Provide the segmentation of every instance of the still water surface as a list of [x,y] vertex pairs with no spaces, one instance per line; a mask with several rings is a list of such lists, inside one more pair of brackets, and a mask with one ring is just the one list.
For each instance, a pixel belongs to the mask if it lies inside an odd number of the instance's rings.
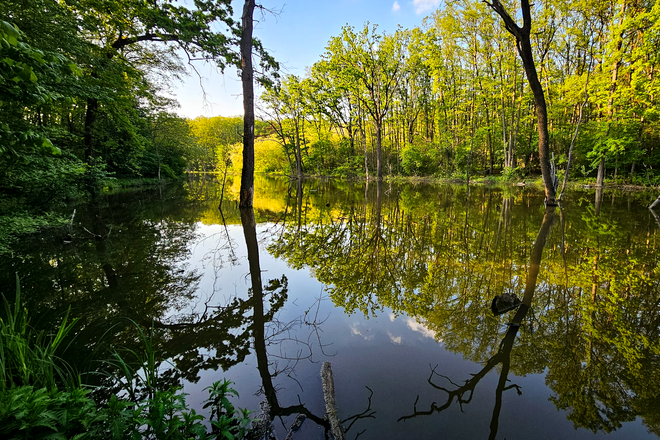
[[[320,373],[322,361],[332,362],[337,406],[349,439],[466,439],[569,439],[576,438],[642,439],[660,436],[660,271],[658,267],[660,222],[644,207],[656,197],[648,193],[577,191],[568,194],[563,209],[544,210],[542,191],[530,188],[466,186],[307,181],[298,186],[283,180],[258,178],[254,212],[241,215],[236,206],[239,180],[229,181],[222,212],[217,209],[220,187],[214,179],[191,180],[184,187],[106,195],[93,203],[77,207],[70,244],[62,244],[63,231],[25,238],[12,256],[2,259],[2,294],[13,295],[13,272],[20,274],[25,301],[35,321],[45,328],[56,325],[68,308],[81,321],[66,356],[83,369],[110,344],[137,347],[134,328],[126,318],[153,328],[163,357],[163,379],[182,382],[194,406],[201,410],[205,387],[223,377],[231,379],[240,395],[237,405],[258,411],[262,402],[269,402],[278,438],[284,438],[298,413],[307,417],[292,439],[323,439],[325,406]],[[490,310],[494,297],[514,295],[524,304],[497,316]]]

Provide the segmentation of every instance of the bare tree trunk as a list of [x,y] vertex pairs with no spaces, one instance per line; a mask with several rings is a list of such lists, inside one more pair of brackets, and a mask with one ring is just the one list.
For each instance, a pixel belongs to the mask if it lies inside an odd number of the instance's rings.
[[243,150],[243,165],[241,179],[240,198],[239,207],[252,207],[253,203],[254,185],[254,93],[253,77],[252,54],[253,14],[255,7],[255,0],[245,0],[242,18],[242,23],[240,47],[241,55],[241,77],[243,93],[244,117]]
[[538,77],[534,62],[530,38],[531,26],[531,9],[529,0],[521,0],[521,5],[523,21],[523,26],[519,27],[511,17],[499,0],[492,0],[492,3],[485,2],[503,19],[508,31],[516,37],[518,52],[522,60],[526,75],[535,100],[537,119],[537,125],[539,141],[539,158],[545,189],[545,204],[554,207],[557,203],[555,199],[555,189],[550,168],[549,140],[546,102],[543,89]]
[[597,181],[596,185],[597,187],[601,187],[603,186],[605,171],[605,158],[603,155],[600,160],[598,168],[597,177]]

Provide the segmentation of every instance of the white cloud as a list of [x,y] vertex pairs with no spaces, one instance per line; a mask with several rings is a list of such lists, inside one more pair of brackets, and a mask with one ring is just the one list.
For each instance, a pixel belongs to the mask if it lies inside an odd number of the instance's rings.
[[436,9],[440,4],[441,0],[413,0],[413,5],[415,9],[416,14],[420,14]]
[[395,336],[389,332],[388,331],[388,336],[389,336],[392,343],[399,345],[402,343],[402,337],[400,336]]
[[423,325],[411,318],[407,318],[406,321],[407,324],[410,329],[421,334],[426,337],[433,338],[434,340],[435,336],[435,333],[430,330]]
[[[374,335],[366,335],[359,329],[358,329],[357,325],[353,325],[350,327],[352,335],[361,337],[365,340],[372,340],[374,337]],[[368,331],[368,330],[369,329],[365,330]]]
[[396,13],[397,12],[399,11],[401,7],[400,6],[398,2],[399,1],[395,1],[392,6],[392,11]]

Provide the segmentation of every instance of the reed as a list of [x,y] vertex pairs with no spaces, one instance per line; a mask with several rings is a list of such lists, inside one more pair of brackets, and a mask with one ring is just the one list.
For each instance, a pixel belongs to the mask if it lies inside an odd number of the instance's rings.
[[54,335],[41,331],[34,330],[30,325],[27,309],[21,305],[21,291],[19,278],[16,274],[16,298],[12,305],[3,295],[4,311],[4,316],[0,318],[0,391],[5,391],[13,386],[32,386],[36,388],[56,389],[58,385],[73,386],[77,383],[77,379],[72,370],[57,354],[62,342],[75,326],[77,319],[69,320],[68,310]]

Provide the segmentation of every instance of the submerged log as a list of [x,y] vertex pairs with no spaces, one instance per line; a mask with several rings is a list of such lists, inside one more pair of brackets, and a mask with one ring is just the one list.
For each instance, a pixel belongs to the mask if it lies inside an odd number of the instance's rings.
[[336,410],[335,399],[335,392],[332,371],[330,362],[325,361],[323,364],[321,372],[322,383],[325,403],[326,405],[326,415],[330,424],[332,434],[335,440],[344,440],[343,430]]

